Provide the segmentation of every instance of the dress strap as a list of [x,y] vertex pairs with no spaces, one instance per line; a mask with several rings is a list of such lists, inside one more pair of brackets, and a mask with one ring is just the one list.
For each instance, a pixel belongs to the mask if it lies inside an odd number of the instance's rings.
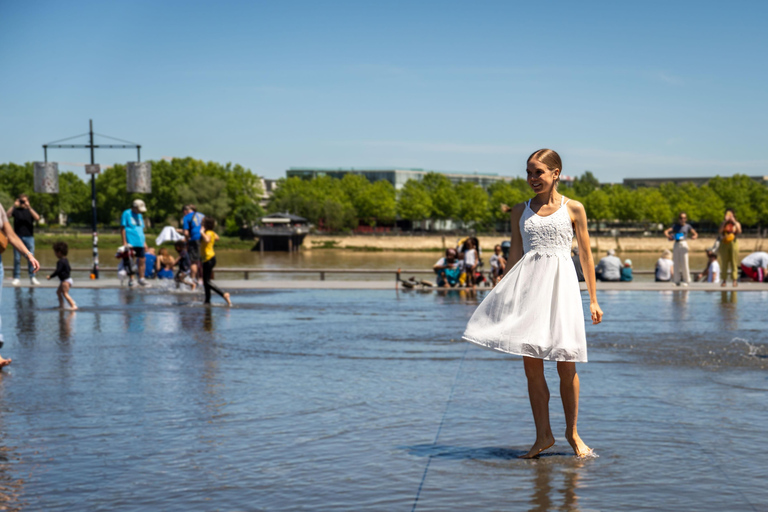
[[561,196],[561,206],[563,206],[567,204],[570,200],[571,199],[565,200],[565,196]]
[[527,204],[527,206],[530,210],[530,205],[532,198],[528,200],[526,204]]

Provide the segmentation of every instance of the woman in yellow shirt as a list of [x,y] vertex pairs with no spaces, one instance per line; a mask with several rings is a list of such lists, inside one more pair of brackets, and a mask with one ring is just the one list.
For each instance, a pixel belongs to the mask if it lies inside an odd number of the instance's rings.
[[215,220],[209,217],[205,217],[202,224],[201,237],[201,244],[200,248],[202,264],[203,282],[205,294],[205,304],[210,304],[211,296],[211,289],[218,294],[227,302],[228,306],[232,306],[229,293],[224,292],[214,284],[211,281],[213,270],[216,264],[216,259],[214,249],[214,242],[220,238],[213,230],[215,226]]

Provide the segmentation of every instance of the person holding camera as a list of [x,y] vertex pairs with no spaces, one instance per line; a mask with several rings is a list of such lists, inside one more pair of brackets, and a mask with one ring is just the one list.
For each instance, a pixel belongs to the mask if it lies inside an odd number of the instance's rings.
[[[31,207],[27,194],[20,194],[12,207],[8,209],[7,216],[15,221],[13,225],[15,233],[27,249],[24,253],[28,252],[34,254],[35,249],[34,232],[34,223],[40,219],[40,215]],[[14,248],[14,265],[12,286],[20,286],[21,268],[21,259],[22,253],[18,249]],[[28,262],[28,273],[31,285],[39,285],[40,283],[35,276],[32,261]]]
[[673,252],[673,282],[678,286],[686,286],[690,283],[689,250],[686,239],[689,234],[692,241],[698,238],[698,234],[688,222],[688,215],[684,212],[679,212],[678,222],[676,222],[672,227],[665,229],[664,234],[670,241],[674,241]]
[[720,264],[722,279],[721,286],[725,287],[727,278],[730,274],[734,287],[738,287],[739,250],[738,241],[738,237],[742,232],[742,228],[740,223],[736,218],[733,208],[726,208],[724,219],[718,230],[720,243],[718,248],[719,252]]

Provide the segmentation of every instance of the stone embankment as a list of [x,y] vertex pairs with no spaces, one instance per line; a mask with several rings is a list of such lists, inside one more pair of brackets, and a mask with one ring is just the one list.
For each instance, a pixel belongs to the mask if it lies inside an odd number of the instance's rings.
[[[427,235],[410,236],[406,235],[394,236],[352,236],[310,235],[305,238],[303,245],[304,250],[335,248],[342,249],[390,251],[440,251],[445,248],[455,246],[459,238],[455,236]],[[664,249],[672,249],[673,244],[662,236],[654,237],[628,237],[590,236],[592,250],[599,253],[612,249],[622,252],[660,252]],[[739,240],[740,252],[768,251],[768,242],[762,238],[743,238]],[[491,251],[495,245],[509,238],[501,234],[497,236],[478,236],[482,251]],[[704,235],[700,239],[687,241],[692,252],[705,250],[714,244],[714,237]]]

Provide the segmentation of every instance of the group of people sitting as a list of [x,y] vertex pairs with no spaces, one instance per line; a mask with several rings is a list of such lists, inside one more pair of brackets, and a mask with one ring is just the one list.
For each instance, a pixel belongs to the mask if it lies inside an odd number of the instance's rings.
[[501,245],[495,245],[494,253],[490,258],[490,271],[487,277],[482,272],[483,263],[479,240],[475,237],[468,237],[459,241],[456,248],[450,248],[446,249],[444,257],[440,258],[432,268],[437,276],[437,286],[442,287],[455,287],[460,286],[475,287],[479,284],[484,283],[488,286],[495,286],[503,275],[507,263]]
[[[596,266],[595,272],[598,280],[609,282],[617,282],[621,281],[628,282],[633,280],[632,263],[631,259],[625,259],[623,263],[620,258],[617,257],[614,249],[610,249],[605,257],[600,260]],[[577,261],[575,257],[573,261]]]

